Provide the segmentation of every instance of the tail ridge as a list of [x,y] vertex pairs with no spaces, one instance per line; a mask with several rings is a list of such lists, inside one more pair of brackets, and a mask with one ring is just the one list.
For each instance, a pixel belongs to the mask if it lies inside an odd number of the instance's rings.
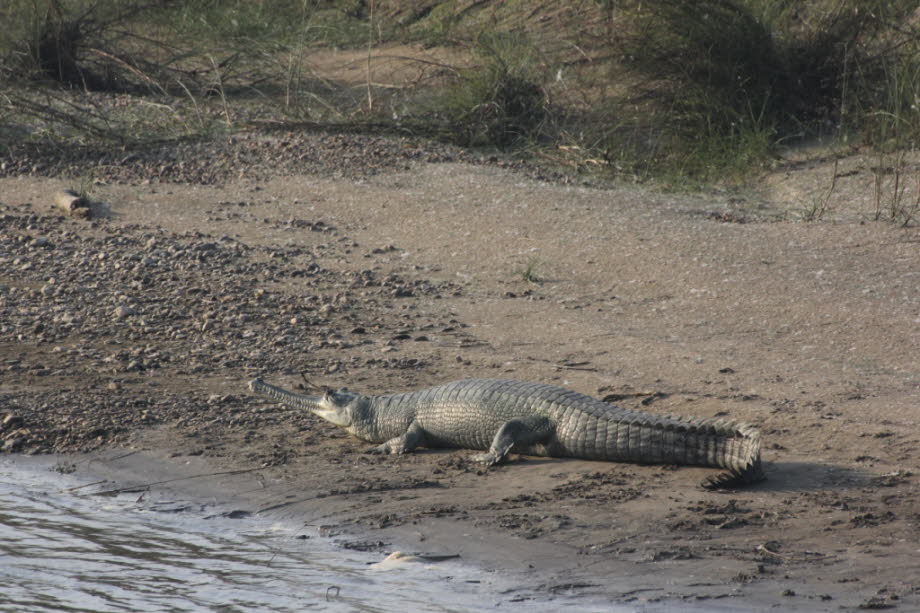
[[[745,423],[737,423],[730,426],[733,431],[733,435],[727,446],[733,446],[732,453],[725,453],[725,465],[726,471],[707,478],[700,484],[703,488],[711,490],[724,489],[734,489],[766,480],[761,459],[761,432],[755,426]],[[729,424],[723,423],[716,426],[717,431],[722,429]]]

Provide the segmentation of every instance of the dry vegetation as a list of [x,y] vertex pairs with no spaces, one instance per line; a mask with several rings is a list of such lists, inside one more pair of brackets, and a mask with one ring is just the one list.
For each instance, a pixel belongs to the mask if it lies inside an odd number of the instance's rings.
[[[0,131],[7,143],[99,141],[141,146],[152,141],[210,137],[256,126],[389,132],[431,137],[467,146],[498,148],[586,172],[696,184],[749,177],[769,164],[783,148],[822,138],[837,153],[868,146],[884,155],[914,150],[920,130],[920,72],[916,1],[665,0],[657,3],[572,0],[566,3],[247,0],[233,2],[148,0],[12,0],[0,11],[7,26],[0,35],[0,73],[4,82]],[[810,217],[820,219],[820,201]],[[892,215],[903,224],[908,214]]]

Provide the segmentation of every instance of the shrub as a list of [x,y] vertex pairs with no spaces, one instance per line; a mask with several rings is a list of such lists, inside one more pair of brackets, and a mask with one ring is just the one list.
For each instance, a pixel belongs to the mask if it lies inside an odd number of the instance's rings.
[[631,120],[622,122],[630,129],[612,131],[608,147],[614,149],[626,141],[635,147],[638,142],[631,130],[647,135],[645,152],[654,164],[672,169],[680,174],[721,174],[727,166],[744,166],[763,157],[779,142],[834,131],[841,134],[854,127],[843,120],[887,117],[879,111],[897,100],[899,122],[904,123],[904,105],[911,92],[893,93],[885,75],[901,84],[917,82],[915,35],[891,36],[895,20],[904,17],[911,3],[846,0],[810,4],[809,15],[800,4],[786,0],[661,0],[628,6],[622,14],[625,32],[617,42],[626,68],[636,77],[637,88],[622,100],[619,109],[633,109]]
[[477,36],[475,49],[481,61],[480,65],[459,72],[436,98],[434,113],[447,124],[447,130],[458,143],[465,145],[492,145],[506,148],[536,136],[546,116],[546,97],[538,75],[540,62],[535,50],[522,35],[514,33],[487,33]]
[[80,18],[58,0],[49,0],[45,2],[28,2],[24,0],[12,0],[0,13],[4,23],[0,39],[0,53],[2,57],[2,67],[9,72],[15,72],[19,76],[36,76],[40,74],[48,78],[64,82],[78,82],[82,75],[78,61],[88,24],[85,18]]

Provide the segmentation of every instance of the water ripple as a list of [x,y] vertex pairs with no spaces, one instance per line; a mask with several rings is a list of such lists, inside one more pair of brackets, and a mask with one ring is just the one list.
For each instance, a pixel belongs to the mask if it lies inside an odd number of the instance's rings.
[[200,506],[190,504],[166,505],[181,512],[163,513],[139,507],[132,497],[105,499],[61,493],[67,478],[46,471],[26,470],[0,459],[0,612],[55,611],[99,613],[145,611],[295,612],[312,610],[381,612],[397,610],[460,611],[492,609],[501,600],[494,589],[484,590],[486,581],[456,581],[457,566],[423,572],[373,573],[366,570],[367,559],[348,557],[320,539],[293,539],[304,531],[258,519],[205,518]]

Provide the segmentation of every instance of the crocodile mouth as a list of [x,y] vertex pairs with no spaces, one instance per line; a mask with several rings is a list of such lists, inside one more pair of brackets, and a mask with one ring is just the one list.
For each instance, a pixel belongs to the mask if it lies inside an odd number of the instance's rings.
[[308,411],[325,420],[339,427],[348,428],[353,424],[349,411],[345,408],[333,405],[327,396],[313,396],[298,394],[267,383],[257,378],[249,382],[248,386],[251,391],[265,395],[283,404]]

